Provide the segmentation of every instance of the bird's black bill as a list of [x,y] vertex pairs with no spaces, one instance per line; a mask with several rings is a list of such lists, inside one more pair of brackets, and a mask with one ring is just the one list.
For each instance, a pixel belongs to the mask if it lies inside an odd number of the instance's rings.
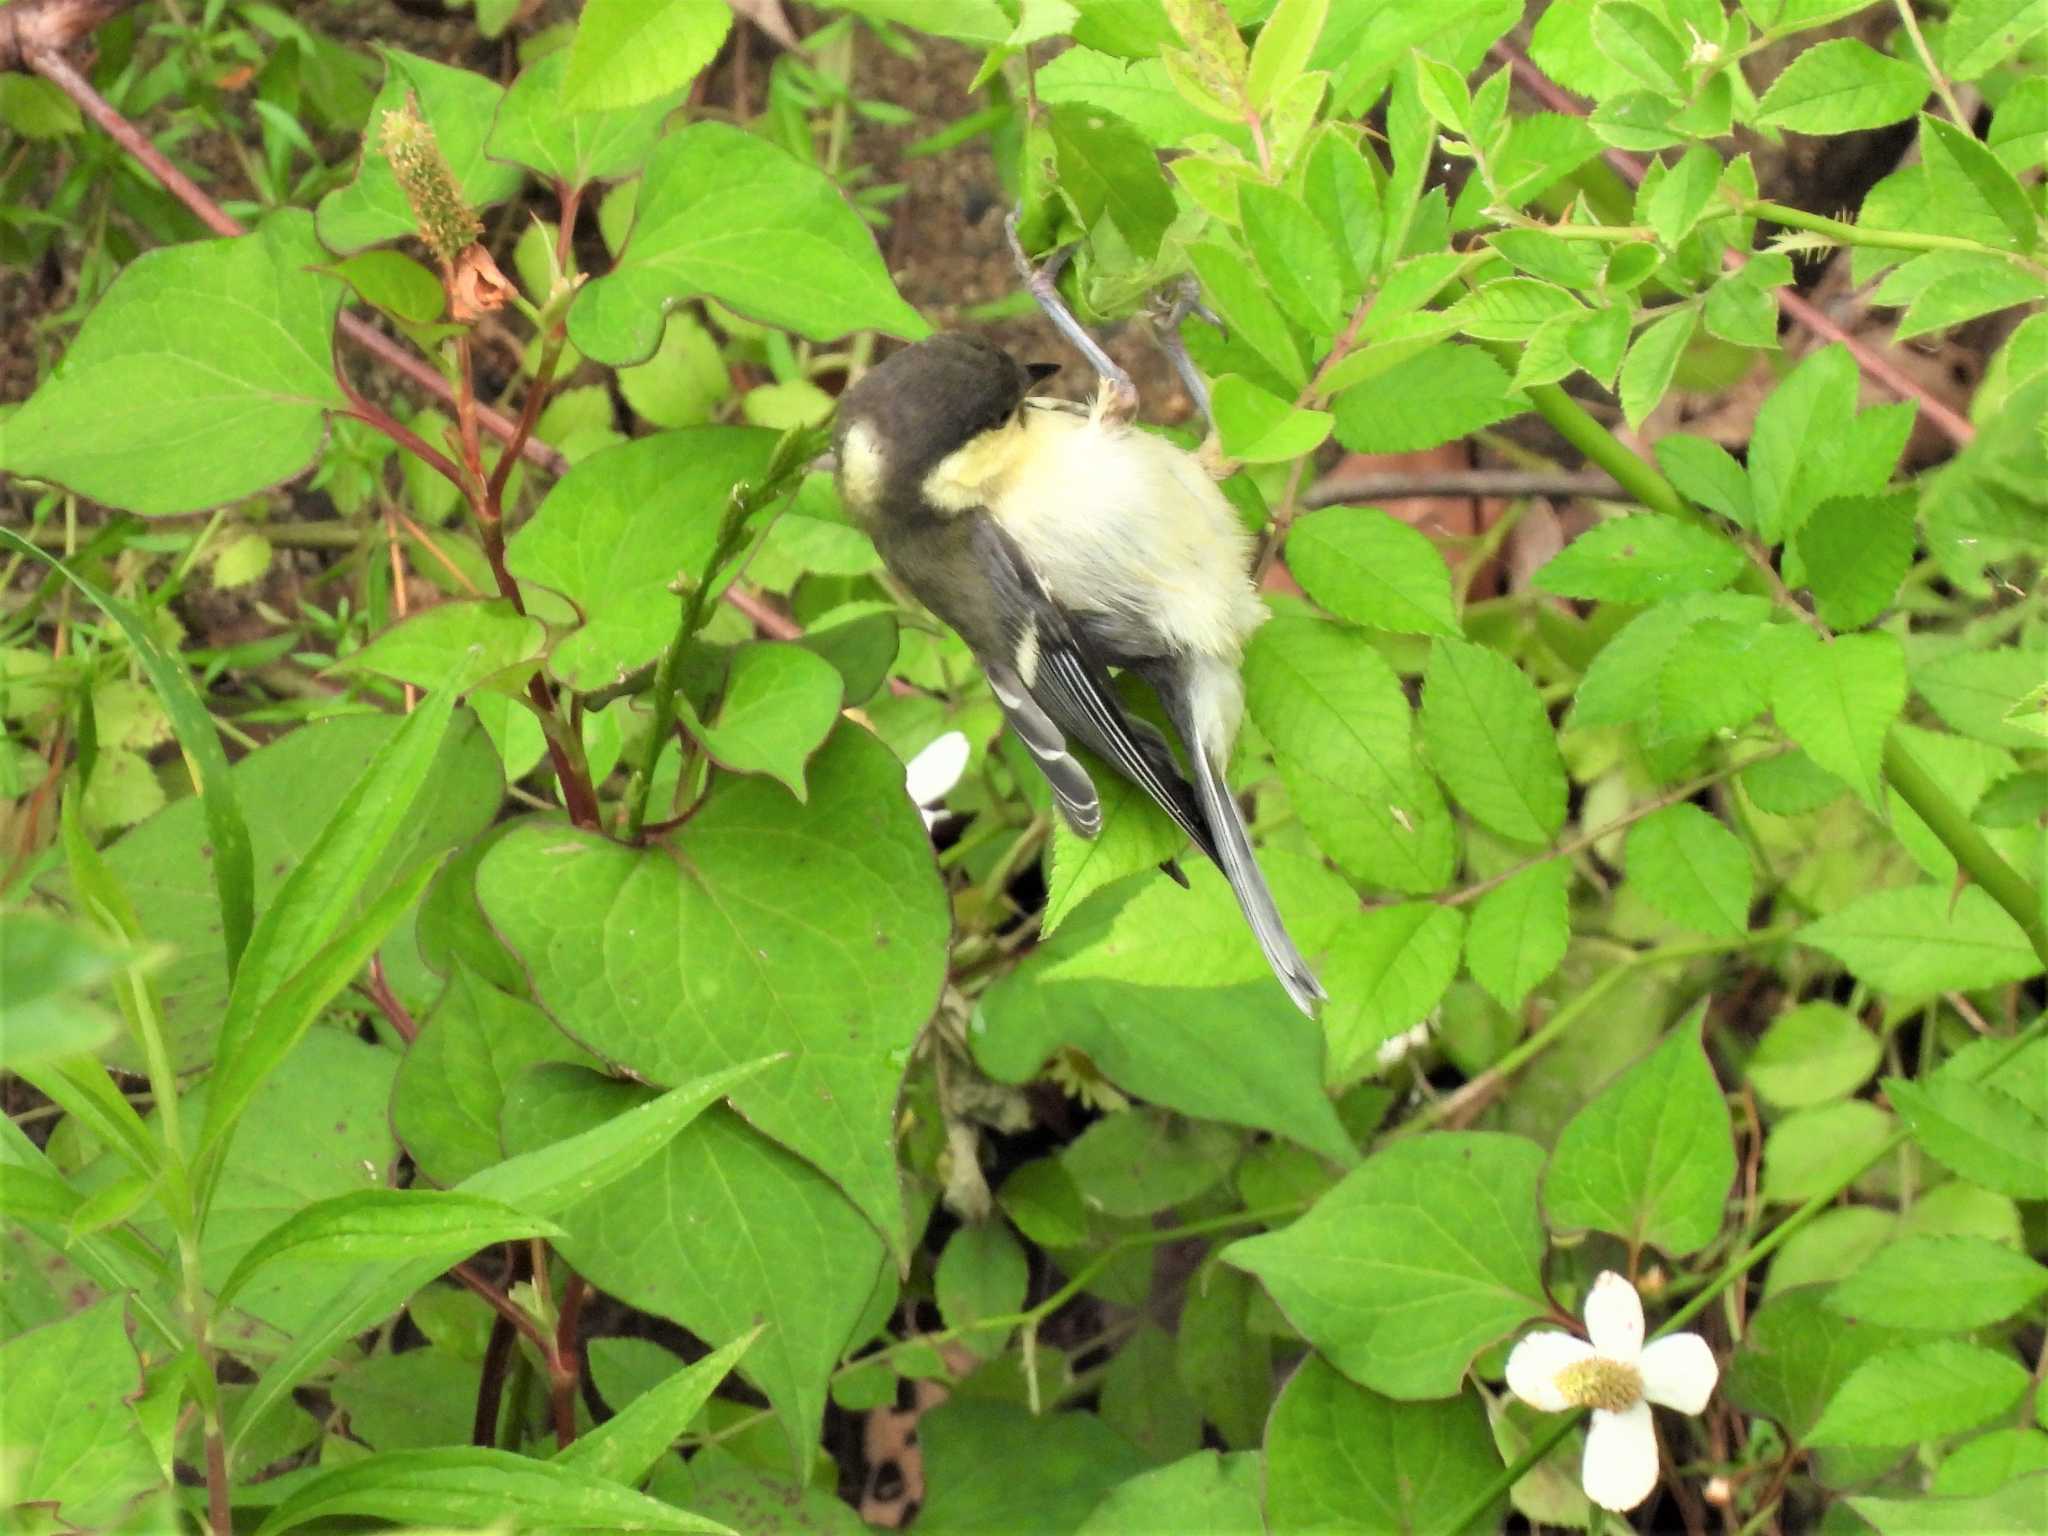
[[1033,384],[1040,383],[1058,373],[1063,365],[1046,362],[1033,362],[1024,365],[1025,371]]

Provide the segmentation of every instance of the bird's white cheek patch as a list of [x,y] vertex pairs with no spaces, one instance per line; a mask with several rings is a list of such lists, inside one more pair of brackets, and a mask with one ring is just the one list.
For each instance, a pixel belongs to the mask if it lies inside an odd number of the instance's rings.
[[885,457],[871,426],[865,422],[856,422],[848,429],[841,446],[839,473],[843,494],[853,509],[860,510],[872,507],[879,500],[887,469]]

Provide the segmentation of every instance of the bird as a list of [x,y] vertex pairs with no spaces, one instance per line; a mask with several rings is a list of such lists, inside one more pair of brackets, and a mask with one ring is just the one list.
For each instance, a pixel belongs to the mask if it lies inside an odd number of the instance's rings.
[[[887,570],[970,648],[1010,725],[1048,781],[1061,817],[1083,839],[1101,831],[1102,805],[1089,771],[1069,748],[1076,741],[1147,794],[1222,871],[1274,975],[1299,1010],[1313,1018],[1326,993],[1284,926],[1225,776],[1244,707],[1240,664],[1245,640],[1267,615],[1250,579],[1251,537],[1198,457],[1139,427],[1107,385],[1087,406],[1032,395],[1058,364],[1021,363],[982,337],[944,331],[895,352],[844,390],[834,426],[836,481],[849,516],[869,534]],[[1155,692],[1188,760],[1185,772],[1164,735],[1125,706],[1110,678],[1112,667],[1134,673]]]

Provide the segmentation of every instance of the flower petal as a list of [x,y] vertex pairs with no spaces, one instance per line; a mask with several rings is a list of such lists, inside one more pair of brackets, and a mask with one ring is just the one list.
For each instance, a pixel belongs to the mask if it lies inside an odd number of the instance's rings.
[[1718,1366],[1707,1342],[1697,1334],[1681,1333],[1652,1340],[1643,1350],[1638,1363],[1647,1401],[1688,1414],[1698,1414],[1704,1409],[1718,1380]]
[[1531,1334],[1520,1341],[1512,1351],[1506,1365],[1506,1379],[1511,1392],[1530,1406],[1544,1412],[1560,1412],[1571,1406],[1557,1386],[1557,1375],[1565,1369],[1589,1359],[1594,1352],[1591,1346],[1574,1336],[1552,1329]]
[[1582,1462],[1582,1484],[1588,1497],[1604,1508],[1618,1513],[1631,1510],[1648,1498],[1658,1482],[1658,1452],[1649,1406],[1640,1401],[1621,1413],[1593,1410]]
[[1601,1356],[1634,1365],[1642,1349],[1645,1327],[1640,1298],[1635,1288],[1624,1276],[1612,1271],[1603,1271],[1597,1278],[1586,1300],[1583,1315],[1594,1350]]
[[907,789],[913,801],[920,806],[927,806],[942,799],[959,781],[967,764],[971,749],[967,737],[958,730],[941,735],[912,757],[906,768]]

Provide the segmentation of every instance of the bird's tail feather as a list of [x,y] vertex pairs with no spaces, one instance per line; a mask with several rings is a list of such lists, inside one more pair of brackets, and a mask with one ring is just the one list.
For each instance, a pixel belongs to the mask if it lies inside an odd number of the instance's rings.
[[1327,995],[1286,930],[1251,847],[1242,814],[1223,777],[1207,751],[1192,745],[1188,755],[1193,761],[1198,794],[1215,842],[1218,862],[1274,974],[1297,1007],[1311,1018]]

